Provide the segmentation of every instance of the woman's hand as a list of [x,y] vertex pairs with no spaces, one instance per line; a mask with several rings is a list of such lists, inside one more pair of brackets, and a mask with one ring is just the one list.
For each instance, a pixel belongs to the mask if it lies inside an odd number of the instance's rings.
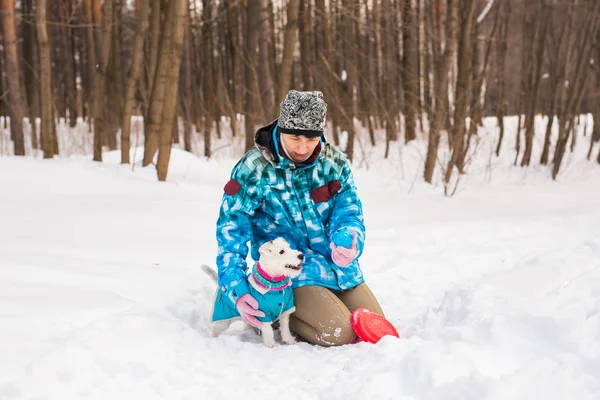
[[358,254],[357,243],[357,236],[356,232],[352,232],[352,242],[349,248],[336,245],[334,242],[329,243],[332,250],[331,257],[334,263],[339,266],[344,267],[348,265],[356,258]]
[[258,309],[258,301],[248,293],[241,296],[237,301],[235,305],[243,320],[253,327],[256,328],[261,328],[262,322],[255,317],[264,317],[266,314]]

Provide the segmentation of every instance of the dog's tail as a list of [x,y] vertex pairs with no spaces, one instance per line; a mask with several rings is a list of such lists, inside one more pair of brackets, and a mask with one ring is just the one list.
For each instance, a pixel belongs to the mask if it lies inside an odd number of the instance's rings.
[[218,283],[218,276],[216,271],[211,267],[205,264],[203,264],[202,266],[201,264],[201,269],[216,283]]

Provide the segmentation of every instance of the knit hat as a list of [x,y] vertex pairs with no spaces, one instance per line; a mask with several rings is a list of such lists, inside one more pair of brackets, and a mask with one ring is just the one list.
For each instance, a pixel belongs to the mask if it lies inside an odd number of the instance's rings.
[[301,135],[308,137],[318,137],[322,135],[325,127],[326,117],[327,105],[323,99],[323,94],[319,91],[302,91],[290,90],[287,94],[286,98],[280,103],[280,113],[278,121],[279,129],[282,133]]

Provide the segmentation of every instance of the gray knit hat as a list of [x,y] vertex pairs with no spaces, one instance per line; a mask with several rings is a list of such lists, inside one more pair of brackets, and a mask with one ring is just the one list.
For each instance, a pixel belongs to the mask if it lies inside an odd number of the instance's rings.
[[317,137],[322,135],[325,127],[326,117],[327,105],[323,99],[323,94],[319,91],[302,91],[290,90],[287,94],[286,98],[280,103],[280,114],[278,120],[279,129],[282,133],[286,133],[311,137]]

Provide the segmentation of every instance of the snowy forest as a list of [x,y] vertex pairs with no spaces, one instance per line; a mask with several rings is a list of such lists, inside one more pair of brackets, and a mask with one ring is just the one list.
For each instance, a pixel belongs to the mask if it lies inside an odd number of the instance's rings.
[[[200,156],[212,157],[214,138],[245,137],[245,149],[252,147],[255,129],[278,117],[278,105],[289,88],[322,91],[329,105],[327,132],[330,140],[341,147],[352,161],[357,135],[367,135],[371,147],[380,139],[374,132],[383,131],[387,157],[390,142],[426,141],[428,150],[423,162],[423,179],[430,183],[435,172],[443,175],[445,182],[465,171],[472,140],[485,117],[497,118],[499,132],[496,154],[500,154],[502,141],[509,141],[515,165],[547,164],[552,177],[557,178],[564,155],[576,146],[588,146],[587,160],[600,163],[600,150],[593,147],[600,139],[600,13],[600,2],[592,0],[301,0],[278,1],[260,0],[55,0],[2,0],[0,62],[0,117],[12,146],[6,151],[15,155],[43,153],[45,159],[61,154],[56,126],[88,125],[76,134],[93,136],[93,160],[102,162],[102,151],[122,149],[122,163],[129,163],[132,138],[132,117],[143,116],[143,134],[134,141],[143,147],[143,166],[156,163],[159,180],[166,180],[172,144]],[[517,132],[504,133],[505,116],[518,116]],[[544,141],[539,157],[532,156],[534,137]],[[535,116],[545,116],[544,127],[534,124]],[[449,157],[439,157],[440,146],[450,150]]]

